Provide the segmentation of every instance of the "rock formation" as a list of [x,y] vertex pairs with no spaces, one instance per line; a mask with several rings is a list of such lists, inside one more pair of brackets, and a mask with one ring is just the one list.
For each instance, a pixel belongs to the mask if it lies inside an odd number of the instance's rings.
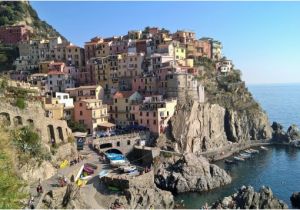
[[291,195],[290,199],[293,207],[298,208],[299,210],[300,206],[300,192],[295,192]]
[[172,209],[174,206],[174,201],[172,193],[167,191],[162,190],[156,187],[146,188],[145,188],[132,187],[125,191],[125,195],[127,200],[127,204],[128,204],[127,208],[136,209],[148,209],[152,207],[156,209]]
[[[190,152],[194,153],[218,148],[228,144],[228,141],[237,142],[249,140],[269,139],[272,135],[272,130],[268,123],[268,119],[265,113],[261,111],[258,111],[254,113],[250,112],[227,110],[219,105],[217,104],[211,104],[207,103],[203,104],[196,102],[187,103],[183,105],[179,103],[176,113],[171,120],[169,129],[167,135],[159,138],[159,146],[168,144],[171,148],[180,152]],[[160,141],[164,140],[163,145]]]
[[272,127],[273,131],[273,135],[272,139],[274,142],[283,143],[287,143],[291,145],[292,146],[299,147],[300,145],[300,133],[299,128],[295,125],[291,125],[287,130],[287,132],[284,131],[282,125],[276,122],[273,122]]
[[253,188],[254,187],[249,186],[245,187],[246,186],[242,186],[237,192],[230,196],[226,197],[221,201],[218,201],[212,205],[212,208],[216,209],[220,208],[239,209],[287,209],[289,206],[282,201],[274,197],[272,191],[269,187],[261,187],[260,191],[259,192],[255,192]]
[[162,189],[169,190],[173,192],[180,192],[197,191],[199,192],[208,190],[213,189],[231,182],[231,178],[224,170],[213,164],[210,164],[206,159],[202,157],[198,157],[192,153],[186,153],[184,157],[174,161],[174,163],[163,163],[157,168],[157,172],[155,177],[155,181],[156,185]]
[[217,105],[205,104],[201,104],[197,102],[194,102],[191,104],[178,105],[177,112],[172,119],[170,124],[171,128],[171,132],[176,145],[181,152],[190,152],[205,151],[214,148],[223,146],[227,144],[227,140],[224,128],[224,123],[225,109]]

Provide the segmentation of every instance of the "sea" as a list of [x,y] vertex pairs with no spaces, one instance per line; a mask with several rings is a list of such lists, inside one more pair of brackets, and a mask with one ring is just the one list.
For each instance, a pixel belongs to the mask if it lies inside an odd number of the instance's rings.
[[[247,161],[234,165],[229,166],[222,160],[214,163],[227,171],[232,177],[232,183],[227,185],[207,192],[199,193],[182,193],[175,196],[176,202],[183,202],[185,208],[201,209],[206,203],[211,204],[219,199],[232,194],[238,190],[243,185],[252,185],[258,191],[262,185],[271,187],[274,195],[285,202],[291,207],[290,198],[291,194],[296,191],[300,191],[300,149],[283,146],[270,146],[268,151],[262,151]],[[248,88],[252,94],[269,116],[270,124],[274,121],[279,122],[286,129],[292,124],[296,124],[300,128],[300,84],[273,84],[271,85],[249,85]]]

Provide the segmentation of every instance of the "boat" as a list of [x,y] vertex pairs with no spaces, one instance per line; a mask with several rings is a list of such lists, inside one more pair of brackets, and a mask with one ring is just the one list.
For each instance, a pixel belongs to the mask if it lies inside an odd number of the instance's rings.
[[267,151],[269,149],[263,146],[259,147],[263,150]]
[[239,155],[243,158],[250,158],[251,156],[251,154],[243,153],[242,153]]
[[244,158],[236,156],[233,158],[238,161],[244,161]]
[[111,160],[115,160],[124,159],[126,158],[121,154],[115,153],[105,153],[106,157]]
[[110,172],[107,170],[103,170],[98,174],[100,175],[98,175],[100,179],[103,177],[104,177]]
[[254,153],[250,150],[244,150],[244,152],[246,152],[247,154],[251,154]]
[[110,164],[113,166],[122,166],[127,164],[127,161],[125,159],[122,159],[118,160],[110,160]]
[[133,170],[135,171],[129,172],[129,175],[134,176],[136,176],[140,174],[140,173],[137,169]]
[[89,175],[94,173],[94,170],[90,167],[86,165],[84,165],[83,171],[87,173]]
[[253,153],[259,153],[259,151],[254,149],[248,149]]
[[120,189],[116,187],[112,186],[108,186],[108,189],[111,191],[117,192],[121,190]]
[[129,173],[134,171],[135,169],[136,171],[136,166],[125,166],[124,168],[123,166],[123,170],[125,173]]

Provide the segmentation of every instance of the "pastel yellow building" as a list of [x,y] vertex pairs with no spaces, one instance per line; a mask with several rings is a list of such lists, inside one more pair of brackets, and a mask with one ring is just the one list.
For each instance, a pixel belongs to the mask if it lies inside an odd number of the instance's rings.
[[46,112],[46,116],[50,118],[57,119],[55,120],[60,120],[64,118],[64,104],[59,103],[59,100],[56,98],[48,97],[43,99],[43,105]]

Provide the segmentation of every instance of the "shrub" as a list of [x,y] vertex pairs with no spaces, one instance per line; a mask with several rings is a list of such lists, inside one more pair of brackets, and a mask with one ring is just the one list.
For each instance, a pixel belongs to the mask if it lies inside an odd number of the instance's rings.
[[33,157],[38,157],[42,155],[41,140],[39,134],[34,131],[32,127],[26,126],[24,127],[23,127],[14,131],[13,130],[12,136],[14,145],[18,148],[17,149],[23,153],[26,153]]
[[16,106],[20,109],[25,109],[26,105],[26,103],[24,99],[22,98],[17,98],[15,103],[15,107]]
[[72,131],[73,132],[86,132],[87,130],[85,126],[85,125],[79,123],[72,120],[68,120],[70,121],[67,121],[68,126]]

